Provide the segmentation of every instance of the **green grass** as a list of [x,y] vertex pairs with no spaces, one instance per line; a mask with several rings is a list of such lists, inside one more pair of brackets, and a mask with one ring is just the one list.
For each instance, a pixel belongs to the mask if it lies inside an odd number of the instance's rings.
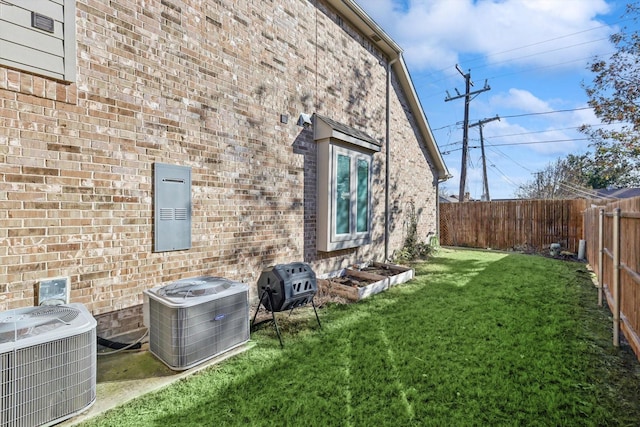
[[640,368],[629,348],[612,348],[610,312],[596,306],[596,291],[584,266],[540,257],[469,251],[441,250],[437,257],[415,266],[417,279],[354,305],[332,305],[319,311],[324,327],[319,331],[311,310],[298,310],[295,316],[278,315],[286,348],[280,349],[273,327],[266,325],[252,335],[255,347],[234,358],[152,394],[146,395],[83,424],[89,426],[423,426],[637,426],[640,422]]

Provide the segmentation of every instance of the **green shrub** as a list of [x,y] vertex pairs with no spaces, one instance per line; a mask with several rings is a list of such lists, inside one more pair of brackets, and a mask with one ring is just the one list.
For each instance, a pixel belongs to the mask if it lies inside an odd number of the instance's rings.
[[407,223],[408,221],[407,232],[403,246],[393,257],[395,262],[405,262],[426,259],[439,248],[439,243],[437,235],[429,234],[426,241],[419,240],[417,231],[418,223],[418,216],[415,209],[415,205],[412,200],[409,204],[407,216]]

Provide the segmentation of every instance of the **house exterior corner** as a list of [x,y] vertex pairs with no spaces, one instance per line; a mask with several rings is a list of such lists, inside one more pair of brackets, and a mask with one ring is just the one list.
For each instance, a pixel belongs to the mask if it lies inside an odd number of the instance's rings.
[[[372,37],[367,28],[380,32],[352,1],[263,1],[113,0],[108,7],[98,0],[65,0],[52,3],[65,45],[51,56],[60,60],[46,62],[26,51],[23,57],[0,57],[0,310],[36,305],[39,282],[48,278],[69,277],[71,302],[83,303],[98,320],[98,335],[113,336],[142,326],[141,308],[144,290],[187,277],[211,275],[249,283],[252,294],[263,267],[303,260],[320,274],[367,260],[384,261],[386,245],[389,256],[402,247],[411,210],[415,208],[420,237],[436,231],[437,183],[445,167],[432,140],[402,68],[391,64],[401,56],[387,37]],[[328,238],[351,243],[319,246],[318,236],[321,196],[326,193],[325,223],[332,228],[341,212],[345,232],[328,227]],[[29,7],[1,3],[0,22],[19,26]],[[171,208],[171,220],[189,220],[173,229],[160,221],[169,210],[157,209],[162,193],[169,205],[185,195],[185,207]],[[330,134],[320,139],[312,123],[298,122],[299,116],[326,117],[334,125]],[[48,30],[32,27],[34,44],[46,39]],[[181,233],[191,234],[159,243],[159,233]],[[350,183],[350,190],[322,187],[337,181]],[[354,5],[351,11],[343,11],[344,4]],[[163,170],[170,174],[157,180]]]

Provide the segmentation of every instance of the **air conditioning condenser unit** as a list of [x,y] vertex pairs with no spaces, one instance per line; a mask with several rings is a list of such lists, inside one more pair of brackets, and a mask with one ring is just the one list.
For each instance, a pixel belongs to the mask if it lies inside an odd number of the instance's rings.
[[36,426],[56,424],[81,412],[93,404],[96,398],[96,372],[97,366],[96,321],[82,304],[51,305],[23,308],[0,312],[0,425],[10,427]]
[[201,276],[177,281],[167,285],[144,291],[147,302],[150,351],[173,370],[186,370],[249,341],[249,314],[248,285],[223,278],[210,276]]

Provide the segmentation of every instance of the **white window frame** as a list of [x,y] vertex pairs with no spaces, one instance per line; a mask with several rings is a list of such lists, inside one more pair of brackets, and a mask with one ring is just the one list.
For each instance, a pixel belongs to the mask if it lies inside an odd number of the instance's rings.
[[[371,222],[371,176],[372,156],[367,154],[343,147],[331,144],[331,216],[330,225],[331,223],[330,238],[331,242],[346,242],[354,246],[359,246],[370,242]],[[338,193],[338,156],[344,156],[349,158],[350,170],[349,207],[350,207],[349,218],[349,233],[337,233],[338,221],[338,205],[337,201]],[[357,229],[358,221],[358,161],[365,161],[367,164],[367,218],[366,231],[359,233]]]
[[[318,185],[317,247],[318,251],[327,252],[358,247],[371,243],[373,194],[372,186],[373,152],[333,139],[318,141]],[[337,205],[336,201],[337,193],[337,164],[339,155],[347,155],[350,160],[350,186],[349,195],[350,199],[349,228],[349,233],[337,233],[336,226]],[[357,163],[359,159],[367,162],[368,169],[367,184],[367,231],[357,232]]]
[[[314,114],[313,119],[314,138],[317,148],[317,188],[316,247],[319,252],[328,252],[358,247],[371,243],[373,223],[373,158],[374,154],[381,151],[381,143],[374,139],[365,132],[336,121],[328,117]],[[336,233],[337,195],[337,164],[339,155],[347,155],[350,159],[350,186],[349,197],[350,201],[349,224],[349,233]],[[367,231],[357,232],[357,166],[359,159],[367,162],[368,169],[367,184]]]

